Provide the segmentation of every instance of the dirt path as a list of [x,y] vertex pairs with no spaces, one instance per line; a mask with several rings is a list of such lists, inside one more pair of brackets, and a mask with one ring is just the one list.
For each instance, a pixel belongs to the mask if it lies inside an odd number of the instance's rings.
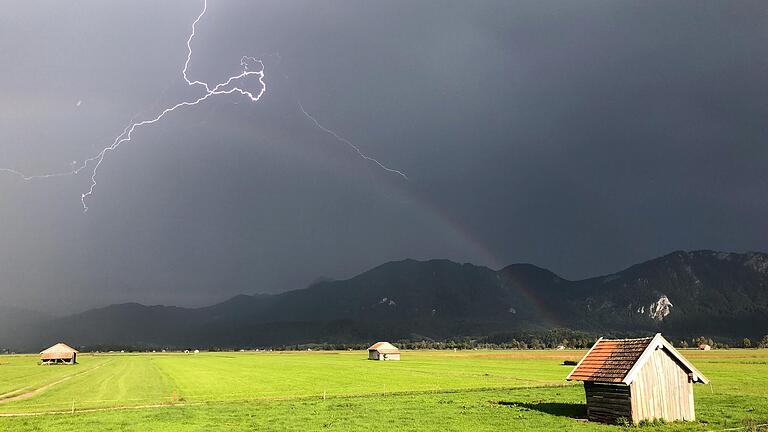
[[11,397],[16,395],[25,390],[30,388],[30,386],[25,386],[0,395],[0,404],[4,400]]
[[18,389],[0,396],[0,404],[15,401],[26,399],[34,396],[74,377],[79,376],[97,369],[108,363],[108,361],[94,367],[68,375],[56,381],[47,384],[41,387],[19,394],[14,394],[29,387]]

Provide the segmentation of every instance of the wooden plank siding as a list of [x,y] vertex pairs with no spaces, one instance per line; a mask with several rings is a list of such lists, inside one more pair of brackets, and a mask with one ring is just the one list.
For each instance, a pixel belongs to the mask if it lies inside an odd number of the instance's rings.
[[695,420],[692,384],[687,373],[675,359],[668,354],[663,348],[657,348],[640,370],[636,378],[630,385],[632,406],[632,421],[636,423],[644,420],[663,419],[667,421]]
[[624,384],[613,384],[589,382],[584,382],[587,404],[587,416],[588,420],[616,424],[619,418],[624,418],[628,421],[632,419],[632,407],[630,387]]

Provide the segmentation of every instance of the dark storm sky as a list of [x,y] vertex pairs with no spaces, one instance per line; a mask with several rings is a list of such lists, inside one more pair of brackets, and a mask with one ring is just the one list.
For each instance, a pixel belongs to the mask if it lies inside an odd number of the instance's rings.
[[[198,29],[189,75],[215,83],[237,73],[242,54],[264,59],[268,92],[256,105],[239,96],[220,96],[172,114],[156,125],[137,130],[132,141],[105,158],[88,214],[81,213],[79,196],[88,186],[87,175],[26,182],[0,172],[0,304],[49,311],[74,311],[118,301],[203,306],[239,293],[274,292],[303,287],[319,277],[345,278],[389,260],[443,258],[498,267],[515,262],[532,262],[572,279],[617,271],[636,262],[679,249],[766,250],[768,205],[768,9],[764,2],[642,1],[211,1]],[[127,2],[49,1],[7,4],[0,20],[0,166],[35,174],[60,171],[108,146],[132,118],[142,120],[179,101],[201,95],[180,80],[188,33],[203,4],[197,1]],[[386,165],[409,174],[408,181],[378,168],[311,124],[298,110],[298,101],[322,123]],[[255,80],[243,84],[257,90]]]

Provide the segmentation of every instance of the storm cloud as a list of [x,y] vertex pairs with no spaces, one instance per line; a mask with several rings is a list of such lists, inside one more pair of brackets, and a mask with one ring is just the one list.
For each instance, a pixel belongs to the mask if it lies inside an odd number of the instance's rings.
[[[212,1],[198,27],[189,75],[215,83],[237,72],[243,54],[263,59],[268,91],[258,104],[237,96],[218,96],[136,132],[132,141],[106,157],[88,213],[82,214],[79,197],[88,185],[87,175],[26,182],[0,172],[0,304],[60,312],[125,301],[202,306],[240,293],[275,292],[303,287],[320,277],[345,278],[389,260],[443,258],[497,267],[514,262],[533,262],[569,279],[611,273],[633,263],[678,249],[766,250],[768,138],[768,10],[763,2],[639,1],[242,1]],[[131,120],[149,118],[168,105],[197,94],[181,81],[187,38],[202,1],[87,2],[16,2],[0,18],[0,166],[31,173],[59,172],[107,147]],[[317,120],[387,166],[406,172],[408,180],[383,170],[317,127],[300,112],[299,103]]]

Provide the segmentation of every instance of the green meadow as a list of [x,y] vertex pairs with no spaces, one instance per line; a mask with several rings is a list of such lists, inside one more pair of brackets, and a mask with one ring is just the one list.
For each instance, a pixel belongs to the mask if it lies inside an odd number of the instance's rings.
[[[391,430],[622,430],[621,426],[608,426],[587,422],[582,385],[563,381],[572,367],[562,365],[563,360],[578,360],[583,351],[404,351],[401,362],[368,362],[363,351],[336,352],[291,352],[114,354],[80,355],[76,366],[38,366],[36,355],[0,355],[0,431],[59,430],[101,431],[106,430],[135,431],[328,430],[365,430],[376,427]],[[696,385],[697,422],[643,425],[640,430],[701,431],[743,428],[762,431],[760,424],[768,423],[768,350],[724,350],[704,352],[682,351],[712,381],[712,386]]]

